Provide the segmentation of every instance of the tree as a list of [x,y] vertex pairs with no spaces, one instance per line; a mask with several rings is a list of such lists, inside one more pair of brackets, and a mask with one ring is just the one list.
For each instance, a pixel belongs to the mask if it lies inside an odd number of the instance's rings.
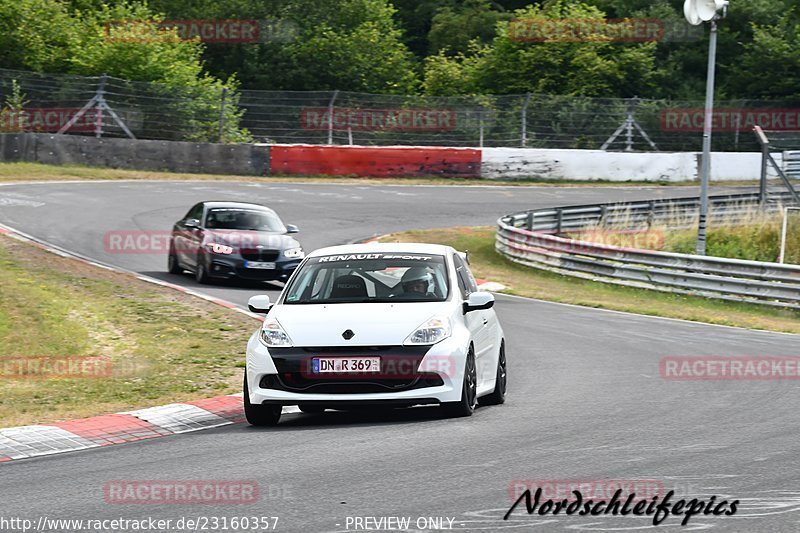
[[429,45],[431,54],[437,54],[441,51],[454,55],[460,53],[467,53],[471,42],[486,44],[493,40],[497,23],[502,20],[509,20],[512,15],[498,10],[489,0],[466,0],[463,5],[456,9],[449,6],[440,8],[432,18],[431,27],[428,36]]
[[418,83],[415,60],[401,39],[402,34],[393,18],[395,11],[386,0],[321,0],[311,3],[298,0],[293,0],[286,3],[278,13],[278,19],[292,23],[296,28],[295,37],[285,42],[273,42],[252,46],[245,52],[246,58],[241,75],[248,86],[261,89],[316,90],[337,89],[355,91],[402,94],[416,91]]
[[[426,62],[426,89],[442,93],[442,78],[449,72],[462,71],[454,77],[461,82],[449,88],[459,91],[468,90],[486,93],[509,94],[526,92],[594,96],[621,96],[648,95],[653,85],[655,43],[628,43],[614,42],[606,35],[591,28],[602,28],[605,17],[601,11],[585,4],[557,1],[542,7],[529,7],[515,12],[515,22],[498,22],[496,36],[490,46],[473,48],[472,53],[451,58],[440,55]],[[559,32],[554,23],[562,20],[598,23],[576,38]],[[553,28],[551,32],[541,32],[547,28]]]
[[744,50],[733,77],[736,93],[746,94],[753,98],[771,99],[776,98],[800,101],[800,26],[794,13],[789,12],[776,25],[753,25],[754,39],[743,46]]
[[[159,29],[156,23],[164,18],[160,14],[151,12],[145,4],[123,3],[112,6],[102,4],[94,9],[68,11],[67,6],[54,0],[0,0],[0,46],[14,51],[13,55],[5,55],[0,67],[29,69],[38,72],[64,73],[95,76],[101,74],[135,81],[156,82],[152,90],[169,97],[183,96],[194,101],[190,104],[183,102],[177,116],[183,120],[176,123],[182,137],[188,140],[216,140],[218,133],[211,124],[218,124],[220,96],[224,88],[229,90],[231,100],[236,100],[236,81],[234,77],[222,81],[204,73],[201,58],[203,47],[199,42],[181,40],[174,31]],[[229,128],[223,136],[223,140],[235,142],[249,139],[247,132],[238,130],[239,112],[231,107],[228,117]]]

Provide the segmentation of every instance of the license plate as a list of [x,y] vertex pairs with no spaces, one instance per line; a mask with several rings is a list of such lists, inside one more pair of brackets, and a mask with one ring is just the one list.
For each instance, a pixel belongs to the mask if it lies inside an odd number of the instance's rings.
[[314,374],[335,373],[365,373],[380,372],[380,357],[354,357],[328,358],[320,357],[312,359],[312,370]]
[[249,261],[245,261],[244,266],[251,269],[265,269],[272,270],[276,269],[276,262],[265,262]]

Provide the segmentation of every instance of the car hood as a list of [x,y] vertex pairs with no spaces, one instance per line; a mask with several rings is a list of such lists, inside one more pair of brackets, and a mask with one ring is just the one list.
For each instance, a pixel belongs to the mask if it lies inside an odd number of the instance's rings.
[[300,247],[298,241],[287,235],[279,233],[258,231],[226,230],[206,230],[205,239],[206,243],[214,243],[227,245],[239,248],[257,248],[259,245],[265,249],[278,250]]
[[[294,346],[303,347],[344,346],[377,346],[400,345],[418,327],[434,315],[448,315],[452,302],[405,302],[403,303],[362,303],[340,304],[294,304],[277,306],[269,316],[278,321],[292,340]],[[356,335],[350,340],[345,340],[341,334],[349,329]]]

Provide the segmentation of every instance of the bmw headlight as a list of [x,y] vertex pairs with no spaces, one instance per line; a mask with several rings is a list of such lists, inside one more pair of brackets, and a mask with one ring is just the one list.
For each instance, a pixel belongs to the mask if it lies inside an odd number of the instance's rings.
[[452,331],[450,319],[446,317],[433,317],[421,325],[412,333],[408,336],[404,342],[405,345],[427,345],[437,343],[447,338],[451,335]]
[[265,319],[265,321],[260,331],[259,336],[260,341],[267,347],[292,347],[292,342],[288,335],[276,319],[272,318]]
[[215,254],[225,255],[229,255],[234,252],[234,248],[231,246],[219,243],[207,243],[205,246],[208,251]]
[[301,247],[288,249],[284,251],[284,256],[289,259],[300,258],[304,258],[304,254],[303,249]]

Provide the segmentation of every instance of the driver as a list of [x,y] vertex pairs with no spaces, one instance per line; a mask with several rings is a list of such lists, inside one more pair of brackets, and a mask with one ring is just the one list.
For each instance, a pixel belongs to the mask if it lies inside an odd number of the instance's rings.
[[242,218],[243,225],[250,230],[258,230],[260,227],[262,222],[261,217],[258,213],[250,212],[246,212]]
[[410,267],[403,275],[401,279],[401,285],[405,294],[425,294],[432,293],[433,283],[433,278],[430,272],[424,267]]

